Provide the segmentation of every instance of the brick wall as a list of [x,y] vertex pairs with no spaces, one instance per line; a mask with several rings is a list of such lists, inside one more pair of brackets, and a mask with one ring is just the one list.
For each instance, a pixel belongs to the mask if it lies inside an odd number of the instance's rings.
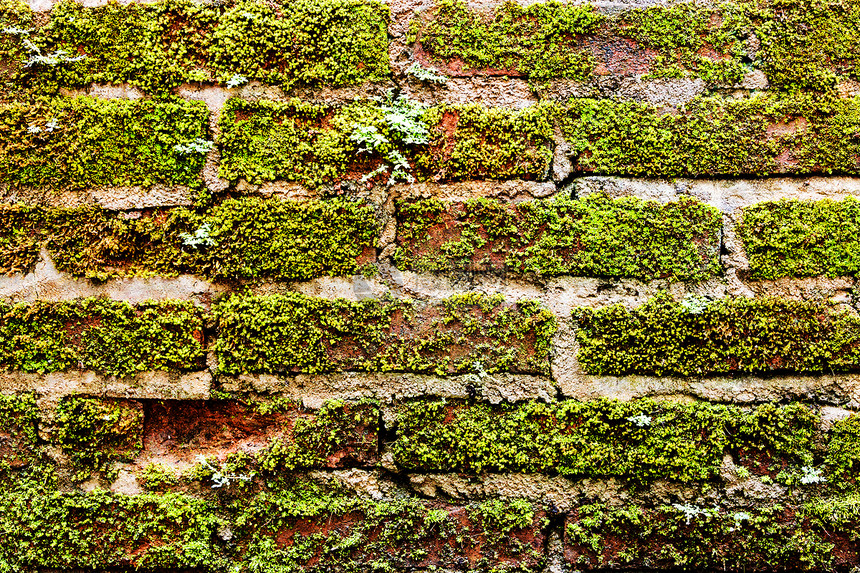
[[0,0],[0,573],[140,570],[167,573],[409,572],[560,573],[607,570],[852,571],[860,567],[860,284],[860,4],[855,0],[732,0],[728,2],[533,4],[447,0],[328,0],[105,3],[100,0]]

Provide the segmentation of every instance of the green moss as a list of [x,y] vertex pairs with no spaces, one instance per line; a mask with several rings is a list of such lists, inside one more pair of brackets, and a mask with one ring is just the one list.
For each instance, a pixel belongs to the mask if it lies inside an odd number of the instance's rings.
[[[516,177],[532,179],[542,178],[547,171],[552,155],[549,145],[552,135],[551,117],[546,106],[536,106],[517,111],[473,105],[430,108],[422,115],[430,136],[426,145],[397,130],[397,116],[387,113],[387,103],[357,102],[335,109],[294,100],[287,102],[231,100],[226,103],[221,116],[222,176],[233,181],[243,179],[256,184],[277,180],[295,181],[314,187],[367,177],[383,164],[390,153],[402,154],[418,179],[451,180],[483,178],[502,179]],[[361,145],[349,138],[361,127],[371,128],[388,142],[372,153],[359,152]]]
[[219,362],[218,371],[224,375],[250,372],[300,372],[313,373],[346,370],[429,372],[444,374],[470,372],[479,361],[487,371],[548,372],[549,345],[556,326],[555,317],[533,300],[507,305],[500,296],[466,295],[448,299],[441,305],[419,305],[410,300],[370,300],[351,302],[344,299],[327,300],[292,293],[262,297],[233,296],[218,304],[214,311],[220,334],[213,347]]
[[136,569],[177,568],[220,568],[226,565],[213,541],[221,521],[216,515],[211,503],[180,494],[143,494],[132,496],[116,495],[97,490],[91,493],[48,493],[25,495],[18,493],[0,495],[0,533],[5,541],[0,546],[0,572],[9,573],[35,568],[94,569],[132,566]]
[[154,491],[162,491],[179,484],[179,477],[171,467],[163,464],[154,463],[150,463],[137,473],[136,477],[140,486],[147,490]]
[[373,258],[378,227],[372,207],[344,199],[297,201],[286,201],[250,197],[224,200],[208,210],[192,211],[185,208],[157,210],[134,219],[95,206],[43,209],[20,205],[0,207],[0,268],[8,272],[30,272],[36,265],[41,245],[45,246],[57,268],[73,275],[102,280],[114,277],[159,275],[164,276],[191,273],[217,279],[266,277],[293,280],[305,280],[327,275],[346,275],[358,273],[361,258]]
[[837,485],[840,489],[854,484],[856,480],[855,476],[860,466],[860,416],[855,414],[843,420],[835,421],[831,429],[824,462],[828,470],[828,477],[830,481]]
[[51,440],[61,447],[72,459],[75,464],[88,467],[100,467],[103,463],[115,460],[131,460],[142,448],[144,412],[139,403],[117,400],[87,398],[75,396],[63,400],[56,409],[54,423],[55,429]]
[[298,469],[328,467],[331,460],[363,458],[367,454],[374,456],[378,448],[379,416],[378,404],[374,401],[366,400],[352,405],[340,400],[327,401],[315,414],[312,418],[299,417],[294,423],[289,440],[276,440],[258,461],[261,468],[268,471],[292,471]]
[[796,90],[804,89],[825,90],[832,88],[839,79],[847,78],[860,79],[860,60],[857,55],[860,50],[860,4],[855,0],[775,0],[758,6],[749,13],[753,29],[761,43],[758,66],[767,74],[770,85],[781,89]]
[[611,507],[601,504],[581,506],[568,521],[565,530],[566,560],[570,565],[592,569],[610,567],[703,570],[717,569],[730,571],[787,569],[829,571],[834,557],[834,544],[827,539],[832,535],[825,529],[810,529],[796,507],[773,505],[742,511],[716,506],[701,507],[690,503],[647,508],[633,504]]
[[468,69],[480,70],[489,68],[508,71],[539,81],[554,78],[568,78],[582,81],[590,76],[594,65],[591,51],[578,46],[578,38],[595,31],[603,17],[590,6],[568,5],[553,1],[525,6],[512,2],[503,3],[491,14],[470,10],[462,0],[441,0],[420,19],[412,19],[410,41],[420,41],[422,47],[433,59],[448,62],[455,59],[462,60]]
[[41,417],[33,394],[24,394],[12,395],[0,394],[0,482],[12,470],[16,470],[29,465],[38,460],[38,426]]
[[[430,568],[454,568],[472,571],[517,571],[528,573],[542,570],[544,559],[541,532],[543,524],[536,508],[525,500],[513,500],[510,509],[481,506],[463,508],[406,496],[394,500],[376,501],[356,496],[350,492],[305,482],[281,480],[249,501],[237,502],[236,531],[239,545],[243,548],[242,562],[249,570],[269,573],[391,571]],[[501,517],[499,523],[490,516],[485,520],[483,514]]]
[[638,373],[661,375],[703,375],[711,373],[780,371],[817,372],[830,370],[843,371],[858,364],[857,336],[860,319],[854,312],[833,310],[822,302],[789,300],[772,297],[752,298],[726,298],[706,304],[692,298],[677,304],[664,292],[633,311],[618,304],[597,309],[581,308],[576,311],[579,324],[577,339],[580,345],[578,361],[588,373],[603,375]]
[[[419,401],[404,406],[397,417],[398,438],[391,448],[395,461],[409,470],[485,472],[545,472],[585,476],[622,476],[642,479],[662,477],[686,481],[715,477],[728,440],[722,425],[730,418],[725,407],[700,407],[696,409],[671,404],[663,405],[648,401],[633,403],[602,401],[588,403],[572,402],[550,405],[533,402],[515,406],[469,405],[443,401]],[[629,419],[641,415],[651,417],[651,423],[641,426]]]
[[757,279],[773,279],[783,277],[797,277],[823,275],[833,277],[860,274],[860,202],[851,196],[840,201],[825,200],[817,201],[807,201],[792,199],[754,204],[744,209],[742,221],[738,228],[750,265],[751,277]]
[[208,113],[204,103],[173,99],[151,100],[100,100],[88,97],[40,99],[30,104],[0,104],[0,182],[13,186],[34,187],[49,190],[76,190],[100,186],[198,185],[205,158],[201,153],[181,154],[173,148],[206,136]]
[[700,77],[710,84],[731,85],[739,83],[748,69],[742,62],[745,55],[743,40],[748,33],[749,23],[746,14],[747,6],[743,3],[722,3],[715,7],[706,7],[697,3],[688,2],[665,6],[657,6],[621,12],[613,20],[616,32],[622,37],[634,39],[641,48],[655,50],[658,55],[650,62],[648,77]]
[[698,97],[687,104],[683,113],[668,114],[646,104],[608,100],[573,99],[561,112],[560,128],[571,147],[575,170],[609,174],[663,177],[786,173],[837,172],[856,173],[858,169],[857,157],[860,152],[860,140],[854,136],[860,129],[860,98],[842,99],[809,94],[795,95],[757,94],[744,98]]
[[419,179],[434,180],[499,179],[543,179],[548,175],[552,156],[551,143],[553,135],[553,105],[541,104],[517,110],[473,104],[460,106],[446,105],[430,108],[424,117],[430,126],[431,139],[428,148],[419,148],[415,153],[415,163]]
[[82,299],[77,301],[56,303],[39,302],[0,306],[0,363],[10,369],[32,372],[57,372],[73,368],[93,370],[115,376],[124,376],[147,370],[189,369],[197,367],[203,356],[202,341],[202,313],[191,303],[175,301],[142,303],[137,305],[100,299]]
[[678,280],[704,280],[720,272],[719,249],[721,222],[720,211],[686,197],[666,205],[634,198],[611,199],[602,194],[593,194],[582,200],[563,198],[547,201],[534,201],[509,205],[497,200],[482,198],[446,205],[435,199],[398,203],[398,250],[395,256],[399,267],[419,271],[503,269],[510,272],[554,276],[558,275],[631,277],[647,279],[671,277]]
[[92,83],[129,83],[151,93],[162,94],[186,82],[213,81],[228,83],[236,76],[246,81],[258,80],[287,89],[297,86],[345,86],[384,79],[388,75],[387,36],[388,8],[381,2],[358,0],[301,1],[269,4],[248,0],[210,4],[201,4],[186,0],[167,0],[151,4],[111,4],[91,9],[70,0],[64,0],[53,7],[49,23],[32,34],[31,43],[44,55],[58,53],[86,56],[76,62],[61,58],[55,65],[36,63],[25,68],[22,79],[38,91],[55,93],[59,87],[87,86]]

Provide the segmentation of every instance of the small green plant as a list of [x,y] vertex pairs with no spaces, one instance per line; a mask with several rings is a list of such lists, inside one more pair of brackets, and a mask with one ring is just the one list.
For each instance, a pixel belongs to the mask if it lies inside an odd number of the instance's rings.
[[182,233],[178,236],[183,240],[183,246],[194,248],[215,246],[216,242],[209,234],[213,231],[209,222],[203,224],[193,233]]
[[376,107],[381,114],[388,136],[375,125],[356,125],[348,139],[358,145],[358,153],[383,153],[386,163],[362,177],[362,181],[366,182],[379,175],[390,172],[387,184],[392,185],[399,181],[411,183],[416,180],[411,173],[412,167],[404,155],[397,149],[391,149],[397,145],[424,145],[429,143],[429,127],[423,118],[428,106],[411,100],[405,95],[393,96],[393,92],[389,92],[384,102]]
[[208,472],[211,472],[211,478],[213,483],[212,488],[220,488],[224,486],[229,486],[232,481],[251,481],[252,475],[232,474],[223,473],[221,469],[216,468],[210,464],[204,455],[198,455],[196,459],[202,468]]
[[201,154],[205,154],[214,149],[214,143],[199,137],[192,141],[184,144],[176,144],[173,149],[177,152],[183,155],[188,155],[196,153]]
[[447,83],[448,77],[439,73],[435,70],[424,68],[418,62],[414,62],[406,71],[406,74],[413,77],[419,81],[430,83],[441,84],[443,85]]

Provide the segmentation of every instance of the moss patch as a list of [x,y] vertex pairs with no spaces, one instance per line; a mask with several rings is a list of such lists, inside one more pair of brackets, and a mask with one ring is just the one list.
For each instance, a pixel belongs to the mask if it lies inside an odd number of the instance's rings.
[[211,503],[180,494],[143,494],[132,496],[116,495],[97,490],[91,493],[66,493],[54,492],[25,495],[14,493],[0,495],[0,533],[6,541],[0,545],[0,571],[7,573],[35,568],[76,568],[131,567],[144,569],[167,568],[220,568],[226,564],[213,542],[220,522]]
[[652,508],[631,504],[614,507],[598,504],[581,506],[567,520],[565,528],[565,562],[581,570],[601,570],[609,566],[631,568],[650,567],[662,569],[689,568],[700,570],[716,569],[730,571],[797,569],[802,570],[830,571],[835,554],[833,541],[840,542],[839,554],[845,553],[848,543],[824,527],[813,526],[803,517],[801,508],[776,504],[747,511],[739,511],[717,506],[676,503]]
[[549,369],[548,352],[556,324],[554,316],[534,301],[505,302],[502,296],[464,295],[450,298],[440,305],[420,305],[409,300],[368,300],[359,302],[313,298],[293,293],[261,297],[234,296],[218,304],[214,311],[220,334],[213,347],[219,362],[218,371],[224,374],[251,372],[299,372],[314,373],[344,370],[432,372],[442,375],[474,371],[476,362],[489,372],[505,371],[546,373]]
[[[551,116],[544,105],[517,111],[473,105],[427,108],[421,121],[429,134],[423,139],[399,131],[395,114],[386,113],[387,105],[361,101],[335,109],[294,100],[287,102],[231,100],[227,102],[221,116],[222,176],[233,181],[243,179],[256,184],[277,180],[295,181],[314,187],[329,185],[342,180],[374,179],[373,173],[396,153],[404,159],[410,176],[423,180],[500,179],[512,178],[539,179],[547,172],[552,155],[549,145],[552,134]],[[362,144],[351,138],[360,129],[372,129],[387,142],[371,153],[361,152]]]
[[561,112],[560,126],[567,142],[571,145],[575,171],[651,177],[667,177],[717,175],[766,175],[774,173],[856,173],[860,167],[860,98],[844,99],[807,94],[795,95],[756,94],[746,98],[699,97],[693,100],[680,113],[666,113],[646,104],[607,100],[574,99]]
[[471,571],[518,571],[529,573],[541,571],[544,563],[545,513],[524,500],[514,500],[503,508],[487,505],[457,506],[410,497],[387,501],[373,501],[305,482],[289,483],[282,481],[241,506],[241,512],[236,520],[244,562],[254,571],[353,571],[424,568],[467,568]]
[[0,105],[0,183],[12,186],[34,187],[53,190],[76,190],[100,186],[198,185],[205,157],[202,153],[182,153],[174,149],[207,135],[208,111],[203,103],[174,99],[146,100],[100,100],[88,97],[40,99],[31,104],[13,103]]
[[398,208],[398,250],[395,258],[399,267],[417,271],[466,270],[501,270],[540,275],[611,276],[649,279],[670,277],[679,280],[704,280],[720,272],[719,251],[721,220],[719,211],[689,198],[665,205],[633,198],[611,199],[601,194],[594,194],[583,200],[564,198],[548,201],[534,201],[509,205],[493,199],[480,198],[461,203],[446,204],[434,199],[399,203]]
[[860,270],[860,202],[851,196],[839,201],[826,200],[808,201],[792,199],[754,204],[744,209],[742,223],[737,228],[750,264],[751,277],[757,279],[773,279],[783,277],[798,277],[822,275],[833,277],[858,274]]
[[512,2],[504,3],[489,14],[471,10],[461,0],[440,0],[433,9],[412,20],[409,41],[420,41],[421,49],[427,52],[432,59],[446,63],[456,59],[464,63],[467,71],[493,69],[497,74],[520,75],[539,81],[558,77],[582,80],[590,75],[594,66],[592,53],[578,44],[578,37],[594,32],[603,17],[590,6],[568,5],[553,1],[525,6]]
[[617,476],[640,482],[657,479],[669,479],[687,482],[718,477],[724,454],[730,451],[769,452],[775,461],[798,464],[812,456],[812,430],[817,418],[804,406],[790,405],[781,407],[763,406],[749,412],[733,407],[708,404],[688,404],[642,400],[622,402],[603,399],[589,402],[566,401],[555,404],[532,402],[515,405],[468,404],[458,401],[416,401],[400,406],[397,422],[397,439],[391,449],[397,464],[408,470],[463,472],[536,472],[585,477]]
[[0,394],[0,478],[12,470],[16,470],[32,463],[38,459],[37,447],[38,439],[37,427],[41,417],[35,402],[35,397],[31,394],[12,395]]
[[[385,79],[389,72],[387,49],[388,6],[380,2],[360,0],[301,1],[270,4],[243,0],[204,5],[187,0],[168,0],[151,4],[113,4],[92,8],[67,0],[53,6],[48,24],[31,33],[18,35],[31,64],[22,69],[21,79],[38,92],[55,93],[59,87],[87,86],[92,83],[130,83],[150,93],[163,94],[182,83],[215,81],[232,87],[255,80],[289,89],[296,86],[344,86]],[[52,60],[34,60],[34,56],[54,56]]]
[[580,344],[578,360],[587,373],[602,375],[619,375],[633,373],[664,375],[703,375],[713,373],[778,371],[785,370],[801,372],[842,371],[857,367],[859,358],[857,347],[860,318],[852,311],[836,311],[819,302],[795,301],[771,297],[753,298],[727,298],[712,302],[691,298],[676,304],[667,294],[660,294],[633,311],[618,304],[598,309],[580,308],[575,312],[580,325],[576,336]]
[[203,327],[202,314],[192,303],[172,301],[134,305],[100,299],[82,299],[77,301],[56,303],[39,302],[0,306],[0,363],[10,369],[28,372],[56,372],[74,368],[93,370],[115,376],[124,376],[148,370],[189,369],[199,367],[203,357],[202,336]]
[[44,209],[20,205],[0,207],[0,268],[6,272],[29,272],[36,266],[41,246],[46,247],[57,268],[73,275],[102,280],[114,277],[159,275],[164,276],[191,273],[217,279],[246,279],[263,277],[292,280],[307,280],[321,276],[357,274],[360,265],[374,260],[378,225],[372,208],[364,204],[341,199],[318,201],[283,201],[276,199],[241,198],[224,200],[210,209],[194,211],[185,208],[149,210],[134,220],[94,206],[71,209]]
[[52,440],[71,456],[74,463],[84,466],[97,467],[106,462],[120,459],[129,461],[142,449],[144,414],[141,403],[130,401],[79,397],[75,396],[63,400],[56,410],[54,423],[55,427]]

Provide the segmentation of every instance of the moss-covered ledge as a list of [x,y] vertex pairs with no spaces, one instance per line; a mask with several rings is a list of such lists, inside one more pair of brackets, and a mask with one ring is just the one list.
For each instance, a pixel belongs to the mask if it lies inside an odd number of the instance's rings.
[[0,305],[0,366],[13,370],[45,373],[76,369],[92,370],[112,376],[125,376],[148,370],[188,370],[202,367],[203,355],[203,312],[192,303],[179,301],[151,302],[136,304],[91,298],[57,303],[41,302]]
[[272,296],[232,296],[218,303],[213,310],[219,335],[212,346],[218,361],[217,372],[223,374],[260,373],[316,373],[347,370],[425,372],[444,374],[473,373],[479,375],[496,372],[548,373],[550,344],[556,328],[556,318],[537,301],[523,300],[510,304],[500,295],[467,294],[455,296],[438,303],[423,304],[409,299],[372,299],[356,302],[340,299],[330,300],[292,293]]
[[294,100],[288,102],[250,101],[234,98],[227,102],[221,116],[221,175],[232,181],[243,179],[256,184],[278,180],[294,181],[315,187],[347,180],[378,183],[419,180],[450,181],[473,179],[542,179],[548,173],[551,157],[552,115],[546,105],[517,110],[470,105],[427,107],[402,97],[379,102],[368,101],[352,103],[336,108]]
[[721,271],[719,258],[721,219],[719,210],[686,197],[665,205],[635,198],[611,199],[603,194],[593,194],[584,199],[561,198],[509,204],[493,199],[482,198],[454,203],[444,203],[436,199],[399,202],[397,213],[397,250],[395,257],[399,267],[417,271],[442,271],[453,269],[476,271],[501,271],[549,276],[563,275],[628,277],[646,279],[707,280]]
[[213,279],[256,279],[307,280],[323,276],[351,275],[370,268],[366,266],[375,261],[378,225],[372,206],[345,199],[294,201],[246,197],[225,199],[208,208],[193,210],[187,208],[159,209],[144,212],[136,219],[95,206],[75,208],[40,208],[21,205],[0,205],[0,272],[31,272],[38,261],[41,248],[46,248],[57,269],[74,275],[101,280],[117,277],[161,275],[166,276],[188,273]]
[[256,80],[288,90],[294,87],[346,86],[385,79],[389,75],[387,25],[389,17],[387,4],[373,0],[333,0],[262,3],[251,0],[236,0],[214,3],[197,3],[190,0],[165,0],[153,3],[112,3],[90,8],[72,0],[64,0],[54,5],[47,23],[37,28],[30,25],[32,18],[17,17],[27,7],[8,0],[5,13],[13,31],[5,33],[9,46],[7,65],[15,71],[13,91],[22,87],[30,92],[53,94],[61,88],[86,87],[93,83],[129,83],[151,94],[164,94],[186,82],[215,82],[231,88]]
[[756,473],[770,475],[768,470],[790,468],[779,478],[789,482],[802,465],[813,465],[813,446],[818,416],[806,406],[795,404],[780,406],[766,404],[752,410],[707,403],[684,403],[646,399],[625,402],[603,399],[585,402],[571,400],[550,404],[534,401],[517,404],[493,405],[452,400],[415,400],[399,406],[392,452],[394,461],[406,471],[457,472],[479,473],[486,472],[547,473],[579,478],[619,477],[638,484],[663,478],[688,483],[717,479],[726,454],[732,453],[739,464]]
[[856,276],[860,271],[860,201],[851,196],[839,201],[827,199],[816,201],[789,199],[759,203],[745,208],[738,229],[749,263],[751,279],[774,279],[784,277],[829,276]]
[[196,187],[201,185],[200,172],[204,164],[207,141],[208,111],[204,103],[173,98],[132,100],[103,100],[87,97],[38,98],[30,103],[0,103],[0,184],[12,188],[20,187],[71,191],[103,186],[132,186],[179,185]]
[[799,301],[774,297],[746,298],[738,297],[709,301],[694,295],[676,303],[664,292],[631,311],[620,304],[595,309],[581,308],[573,312],[578,323],[579,362],[586,373],[602,375],[643,374],[692,376],[716,373],[784,371],[805,372],[846,371],[860,367],[860,316],[856,311],[842,309],[815,301]]
[[726,1],[705,5],[693,1],[607,13],[586,5],[570,5],[556,1],[526,6],[511,2],[491,8],[470,6],[462,0],[438,0],[432,7],[413,16],[407,39],[422,66],[449,76],[492,75],[525,77],[538,87],[552,79],[586,80],[605,75],[619,77],[644,74],[646,78],[700,78],[711,85],[727,87],[737,85],[748,71],[759,70],[766,74],[770,85],[781,90],[832,90],[839,80],[860,79],[860,61],[857,56],[860,45],[860,4],[855,0],[812,2],[804,0]]

